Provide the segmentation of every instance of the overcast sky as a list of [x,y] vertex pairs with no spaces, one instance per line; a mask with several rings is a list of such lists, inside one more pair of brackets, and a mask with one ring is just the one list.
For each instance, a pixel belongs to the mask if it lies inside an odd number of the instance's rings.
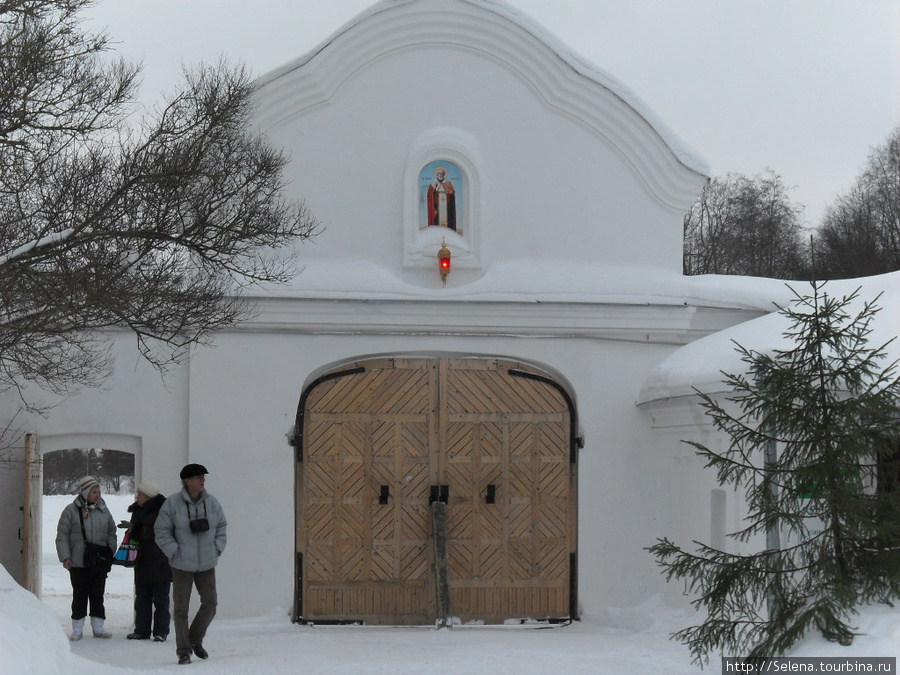
[[[826,206],[853,183],[872,148],[883,143],[892,129],[900,125],[900,0],[509,0],[509,4],[531,17],[576,53],[625,84],[692,149],[710,164],[713,176],[732,171],[753,175],[771,168],[783,177],[795,202],[805,205],[805,222],[817,226]],[[144,62],[144,97],[172,90],[179,80],[182,65],[215,60],[220,54],[244,63],[258,76],[309,51],[374,2],[363,0],[101,0],[89,15],[107,28],[120,54]]]

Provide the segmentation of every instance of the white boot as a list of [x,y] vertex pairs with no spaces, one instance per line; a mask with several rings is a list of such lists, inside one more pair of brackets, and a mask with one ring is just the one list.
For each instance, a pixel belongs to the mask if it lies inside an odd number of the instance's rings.
[[112,637],[111,633],[107,632],[104,626],[104,619],[97,617],[91,617],[91,625],[94,637],[108,639]]
[[85,621],[84,617],[80,619],[72,619],[72,634],[70,637],[71,642],[78,641],[82,639],[83,635],[83,630]]

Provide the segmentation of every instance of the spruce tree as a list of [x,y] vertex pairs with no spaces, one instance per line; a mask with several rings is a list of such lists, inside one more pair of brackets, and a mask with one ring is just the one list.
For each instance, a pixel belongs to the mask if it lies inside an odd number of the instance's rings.
[[[710,652],[758,658],[781,655],[806,634],[815,630],[828,640],[850,645],[854,636],[852,618],[863,603],[895,600],[900,592],[900,487],[896,486],[900,406],[900,381],[896,374],[897,362],[887,363],[887,344],[869,346],[878,299],[857,304],[859,291],[837,299],[827,294],[822,283],[813,282],[810,295],[795,294],[790,305],[778,309],[788,320],[786,349],[762,353],[736,345],[747,372],[723,375],[730,391],[722,402],[698,391],[711,424],[731,440],[720,454],[700,443],[689,442],[710,468],[717,470],[717,481],[746,494],[746,527],[729,535],[749,548],[765,539],[756,553],[731,553],[697,542],[690,552],[663,537],[650,549],[669,580],[684,580],[695,597],[694,607],[705,612],[705,620],[671,635],[688,646],[696,663],[707,663]],[[776,532],[784,545],[772,544]]]

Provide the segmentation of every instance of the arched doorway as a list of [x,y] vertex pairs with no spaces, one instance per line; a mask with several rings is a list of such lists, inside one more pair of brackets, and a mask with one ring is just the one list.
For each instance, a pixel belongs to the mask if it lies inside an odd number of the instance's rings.
[[[67,434],[27,434],[25,452],[25,475],[26,491],[22,532],[22,546],[24,586],[45,600],[55,593],[70,594],[67,572],[63,578],[46,579],[43,572],[46,567],[57,574],[61,569],[57,559],[55,547],[55,525],[63,508],[74,498],[72,488],[76,480],[87,473],[92,473],[100,480],[108,506],[116,493],[127,495],[126,504],[131,502],[142,450],[140,437],[121,434],[99,433],[71,433]],[[117,513],[116,520],[126,515],[123,506]]]
[[[341,621],[383,624],[433,624],[446,612],[464,622],[501,623],[509,619],[566,619],[575,617],[576,485],[575,458],[575,413],[569,395],[550,375],[532,366],[503,359],[390,358],[360,361],[332,371],[308,386],[300,401],[295,438],[297,450],[297,589],[294,617],[301,621]],[[446,524],[434,518],[438,501]]]

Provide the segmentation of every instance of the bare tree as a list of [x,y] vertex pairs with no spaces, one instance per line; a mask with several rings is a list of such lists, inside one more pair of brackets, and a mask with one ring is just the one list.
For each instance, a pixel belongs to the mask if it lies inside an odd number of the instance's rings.
[[824,278],[847,278],[880,274],[900,269],[900,127],[896,127],[884,144],[871,152],[866,166],[854,185],[830,206],[815,238],[817,273]]
[[254,310],[241,294],[251,284],[288,282],[298,271],[295,245],[315,234],[317,224],[303,203],[285,200],[283,170],[289,158],[251,130],[253,82],[246,71],[223,62],[186,71],[183,88],[162,106],[140,117],[134,113],[137,67],[108,59],[108,36],[84,32],[77,15],[94,0],[0,0],[0,390],[17,390],[23,405],[30,405],[22,384],[30,381],[59,394],[104,380],[112,366],[104,331],[125,328],[135,336],[142,354],[160,369],[178,361],[190,344],[206,341],[218,329],[246,319]]
[[722,274],[756,276],[790,279],[805,278],[808,272],[807,253],[799,217],[801,208],[791,202],[781,177],[771,171],[752,177],[730,173],[714,179],[707,185],[684,218],[684,274]]
[[683,259],[684,273],[689,275],[713,273],[726,268],[726,261],[732,256],[729,249],[730,233],[730,207],[734,191],[734,181],[725,176],[713,178],[705,187],[684,218]]

